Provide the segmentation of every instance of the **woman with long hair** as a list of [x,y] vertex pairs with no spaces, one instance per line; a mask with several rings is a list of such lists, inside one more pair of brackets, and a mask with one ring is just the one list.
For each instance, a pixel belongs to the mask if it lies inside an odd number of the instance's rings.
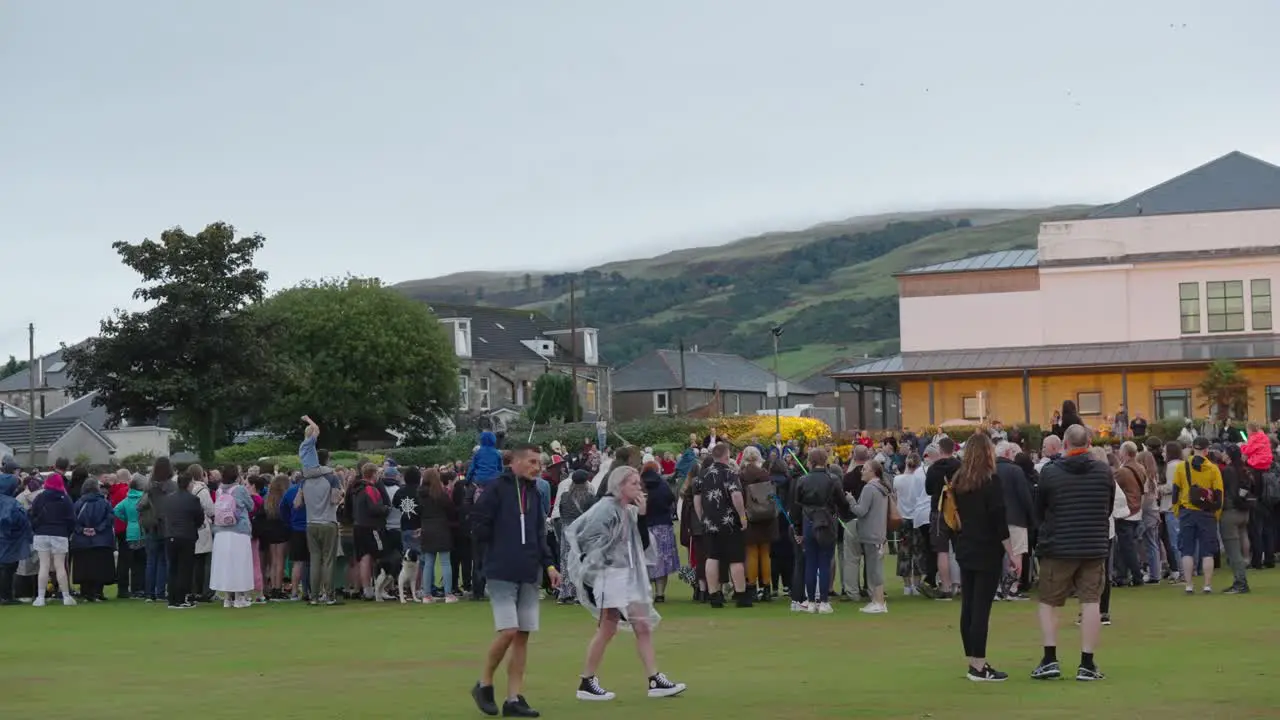
[[[590,485],[591,475],[586,469],[578,469],[571,474],[569,488],[559,495],[556,503],[560,513],[561,534],[595,503],[595,494]],[[560,549],[560,566],[564,571],[559,588],[559,604],[572,604],[577,602],[577,591],[574,579],[568,572],[568,561],[569,547],[567,542],[562,542]]]
[[1145,480],[1142,491],[1142,514],[1141,521],[1142,537],[1147,553],[1147,562],[1148,566],[1146,584],[1157,584],[1162,576],[1160,530],[1160,515],[1158,507],[1157,480],[1159,473],[1157,462],[1153,452],[1145,449],[1137,453],[1136,460],[1143,468],[1145,473]]
[[247,608],[251,605],[249,595],[255,584],[251,518],[254,506],[251,492],[241,483],[238,466],[227,464],[221,471],[218,498],[215,502],[209,590],[223,593],[223,607]]
[[1009,559],[1011,573],[1020,575],[1022,558],[1014,554],[1007,522],[1003,488],[997,472],[994,445],[986,433],[976,432],[966,441],[960,467],[953,477],[950,489],[961,524],[954,543],[956,560],[961,572],[961,607],[960,630],[968,665],[967,678],[975,682],[1003,682],[1009,675],[993,668],[987,661],[986,650],[992,604],[1001,579],[1005,557]]
[[418,491],[418,501],[421,523],[419,538],[421,551],[422,595],[424,603],[432,603],[436,563],[439,559],[443,602],[454,603],[458,601],[454,591],[450,553],[452,546],[451,522],[456,522],[457,513],[445,488],[439,472],[433,468],[423,473],[423,479]]
[[672,682],[658,670],[651,634],[661,619],[655,609],[646,567],[649,563],[638,531],[638,517],[646,512],[646,501],[640,476],[634,468],[622,466],[609,473],[607,494],[568,528],[565,535],[570,547],[569,557],[571,573],[581,584],[580,602],[597,619],[597,629],[588,647],[577,695],[581,701],[610,701],[616,696],[602,687],[596,674],[608,646],[620,627],[628,627],[635,634],[637,649],[647,673],[648,697],[668,697],[680,694],[687,688],[684,684]]
[[1225,594],[1244,594],[1250,592],[1246,571],[1249,553],[1248,523],[1251,506],[1248,498],[1254,498],[1254,506],[1259,493],[1253,482],[1254,475],[1246,466],[1241,448],[1235,444],[1228,444],[1225,450],[1226,456],[1220,466],[1224,489],[1224,500],[1220,523],[1220,530],[1228,561],[1233,573],[1233,584],[1226,590]]
[[285,562],[291,531],[288,523],[281,513],[281,507],[284,497],[290,486],[289,476],[285,474],[276,474],[269,482],[263,508],[265,519],[264,539],[268,546],[267,599],[281,601],[289,599],[283,589]]
[[690,467],[689,474],[681,488],[679,508],[681,533],[681,544],[685,545],[688,551],[689,568],[685,578],[693,588],[693,602],[698,603],[707,601],[709,594],[705,571],[705,556],[704,529],[694,509],[693,492],[694,481],[700,469],[696,462]]
[[1060,425],[1063,435],[1068,428],[1074,425],[1080,425],[1088,428],[1080,416],[1075,401],[1069,399],[1062,402]]
[[[746,548],[745,576],[748,594],[763,601],[772,600],[769,590],[772,578],[771,547],[778,534],[776,511],[765,520],[749,520],[743,537]],[[743,453],[740,474],[744,502],[753,496],[752,486],[764,486],[769,496],[774,495],[774,488],[759,449],[749,445]],[[772,506],[774,502],[771,496],[768,503]],[[748,513],[752,512],[749,504]]]

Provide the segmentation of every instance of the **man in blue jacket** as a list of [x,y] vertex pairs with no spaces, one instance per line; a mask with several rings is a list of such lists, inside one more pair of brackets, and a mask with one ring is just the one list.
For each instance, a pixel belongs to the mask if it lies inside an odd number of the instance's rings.
[[539,713],[529,706],[522,694],[529,635],[538,629],[540,585],[544,568],[554,588],[559,586],[560,576],[546,540],[546,516],[543,512],[535,480],[539,477],[541,468],[540,449],[535,445],[524,444],[513,449],[510,467],[481,493],[471,509],[472,528],[476,538],[488,546],[484,567],[497,635],[489,649],[481,679],[471,691],[478,708],[487,715],[496,716],[499,712],[494,693],[494,673],[510,648],[512,654],[508,667],[508,692],[501,710],[506,717],[540,717]]

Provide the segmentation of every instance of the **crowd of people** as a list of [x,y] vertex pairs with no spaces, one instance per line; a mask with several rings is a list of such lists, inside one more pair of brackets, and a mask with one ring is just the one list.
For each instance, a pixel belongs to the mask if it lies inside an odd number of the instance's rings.
[[[1249,593],[1248,571],[1275,566],[1280,493],[1273,439],[1255,424],[1236,443],[1195,436],[1100,446],[1068,402],[1039,449],[1022,447],[995,423],[958,444],[947,435],[859,438],[846,465],[828,444],[804,448],[780,438],[736,447],[718,437],[693,437],[678,458],[631,446],[601,450],[589,439],[571,453],[561,445],[507,447],[493,432],[482,432],[471,460],[441,467],[400,467],[393,461],[354,468],[330,467],[315,423],[305,417],[299,472],[281,473],[268,466],[175,469],[167,458],[158,459],[148,473],[93,476],[60,458],[50,472],[22,472],[9,457],[0,462],[0,605],[101,602],[113,584],[117,595],[184,609],[215,601],[233,609],[279,600],[332,606],[346,600],[456,603],[464,597],[491,602],[497,634],[472,697],[485,713],[536,717],[522,694],[523,657],[544,596],[589,608],[597,623],[576,694],[582,700],[613,699],[595,674],[606,647],[620,627],[634,631],[652,697],[684,691],[657,669],[652,638],[673,574],[690,584],[694,602],[743,608],[785,596],[797,613],[832,614],[832,594],[863,601],[866,615],[889,613],[884,560],[893,553],[904,596],[961,601],[960,627],[970,680],[999,681],[1008,677],[986,662],[987,627],[994,602],[1027,600],[1037,588],[1045,653],[1032,678],[1061,677],[1056,650],[1057,612],[1070,596],[1079,599],[1083,644],[1077,680],[1103,680],[1094,658],[1100,627],[1111,623],[1111,588],[1179,582],[1187,594],[1208,593],[1223,549],[1233,578],[1225,593]],[[508,693],[500,709],[494,695],[493,672],[510,655]]]

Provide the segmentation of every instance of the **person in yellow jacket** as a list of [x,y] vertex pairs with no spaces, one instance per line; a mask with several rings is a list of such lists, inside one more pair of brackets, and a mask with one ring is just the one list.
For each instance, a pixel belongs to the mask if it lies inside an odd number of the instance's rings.
[[1186,594],[1193,594],[1194,562],[1199,559],[1204,580],[1203,593],[1212,593],[1211,585],[1215,555],[1219,552],[1218,531],[1218,519],[1223,509],[1224,487],[1220,470],[1206,456],[1210,443],[1206,437],[1197,437],[1193,443],[1193,456],[1179,463],[1174,474],[1174,494],[1173,509],[1179,521],[1179,549]]

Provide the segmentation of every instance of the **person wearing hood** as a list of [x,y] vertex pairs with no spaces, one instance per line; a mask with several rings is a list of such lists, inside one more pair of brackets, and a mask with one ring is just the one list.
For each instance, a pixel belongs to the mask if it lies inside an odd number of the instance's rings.
[[126,496],[115,505],[113,513],[118,522],[123,522],[125,526],[122,556],[125,560],[118,569],[118,584],[119,596],[122,600],[127,597],[144,598],[145,572],[147,560],[142,531],[139,521],[138,504],[142,497],[146,481],[139,476],[131,479],[126,483],[116,483],[127,488]]
[[69,552],[69,539],[76,529],[75,512],[71,501],[67,493],[62,475],[55,472],[46,479],[42,489],[32,500],[30,512],[33,535],[33,549],[38,553],[40,565],[37,577],[37,596],[32,607],[44,607],[46,590],[51,570],[56,576],[58,586],[63,595],[63,604],[69,606],[77,604],[71,595],[67,570],[66,557]]
[[487,485],[503,474],[502,454],[497,448],[497,439],[495,434],[489,431],[485,431],[480,434],[479,445],[473,454],[466,473],[466,479],[473,482],[482,487]]
[[669,576],[679,571],[680,562],[673,525],[676,511],[676,498],[670,486],[662,476],[658,462],[652,458],[644,464],[644,471],[640,474],[646,501],[646,511],[642,517],[654,547],[653,561],[648,568],[648,576],[654,587],[654,602],[664,603]]
[[576,604],[577,589],[572,578],[567,572],[568,565],[567,558],[569,547],[563,536],[566,529],[594,504],[596,500],[590,485],[591,475],[587,470],[580,469],[574,471],[569,478],[562,483],[553,512],[553,521],[561,537],[560,546],[560,567],[567,571],[561,580],[559,591],[559,604]]
[[88,602],[106,601],[103,587],[115,583],[114,549],[115,545],[114,527],[115,517],[107,497],[102,494],[99,479],[87,478],[81,486],[81,494],[74,507],[75,530],[70,540],[73,576],[72,581],[79,585],[82,599]]
[[1093,457],[1090,452],[1091,432],[1083,425],[1073,425],[1064,430],[1064,455],[1043,467],[1036,496],[1036,507],[1039,526],[1036,553],[1040,561],[1039,616],[1045,654],[1032,673],[1032,679],[1057,679],[1063,674],[1056,654],[1057,636],[1057,614],[1073,591],[1080,598],[1082,649],[1076,680],[1095,681],[1105,679],[1093,660],[1102,624],[1101,605],[1110,551],[1111,520],[1117,487],[1108,464]]
[[15,578],[19,562],[28,559],[31,553],[33,536],[32,527],[27,513],[15,498],[22,484],[12,470],[16,469],[11,458],[5,458],[0,465],[0,607],[21,604],[14,598]]

